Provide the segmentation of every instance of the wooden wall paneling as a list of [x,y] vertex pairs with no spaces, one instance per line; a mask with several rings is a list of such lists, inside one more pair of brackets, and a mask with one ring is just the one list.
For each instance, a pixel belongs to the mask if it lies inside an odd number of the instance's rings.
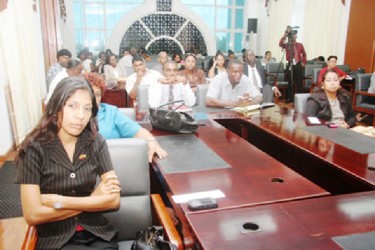
[[60,42],[61,38],[59,24],[59,14],[58,7],[59,9],[59,4],[58,0],[41,0],[40,2],[41,20],[43,40],[44,55],[46,71],[47,72],[50,65],[56,62],[57,60],[56,56],[57,52],[61,46]]
[[345,53],[345,64],[348,64],[353,71],[361,67],[366,69],[366,72],[370,72],[373,68],[372,63],[373,59],[371,54],[373,45],[373,41],[375,38],[375,27],[374,29],[375,17],[374,13],[375,5],[375,1],[371,0],[352,0],[351,5],[347,39]]
[[371,63],[371,72],[375,72],[375,40],[373,40],[372,52]]

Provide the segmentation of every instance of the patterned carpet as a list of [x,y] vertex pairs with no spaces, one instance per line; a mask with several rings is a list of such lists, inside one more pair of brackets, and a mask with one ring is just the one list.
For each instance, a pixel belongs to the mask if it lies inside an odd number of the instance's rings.
[[22,211],[20,199],[20,194],[19,185],[14,183],[16,172],[16,167],[14,161],[6,161],[0,169],[0,219],[3,219],[22,216]]

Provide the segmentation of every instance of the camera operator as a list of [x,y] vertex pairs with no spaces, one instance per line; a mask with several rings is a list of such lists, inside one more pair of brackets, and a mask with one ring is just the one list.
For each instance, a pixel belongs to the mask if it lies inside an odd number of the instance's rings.
[[288,72],[289,80],[287,93],[286,98],[287,103],[293,102],[294,98],[294,88],[296,91],[296,93],[302,93],[303,91],[302,81],[303,75],[303,68],[306,63],[306,53],[303,44],[297,42],[297,30],[293,30],[292,27],[288,26],[284,34],[280,40],[279,45],[281,48],[286,50],[286,58],[288,62],[288,68],[287,66]]

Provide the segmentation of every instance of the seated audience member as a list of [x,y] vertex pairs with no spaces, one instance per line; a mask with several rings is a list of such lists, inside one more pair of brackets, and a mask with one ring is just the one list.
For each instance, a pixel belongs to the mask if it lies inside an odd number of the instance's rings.
[[132,67],[132,61],[133,57],[130,53],[130,48],[126,47],[125,47],[122,52],[123,57],[119,60],[118,65],[121,69],[122,71],[126,72],[126,68],[128,68]]
[[106,56],[105,51],[104,53],[103,51],[99,53],[98,58],[95,63],[95,69],[94,71],[98,72],[100,74],[104,74],[104,67],[106,60]]
[[92,71],[91,66],[91,59],[88,58],[89,54],[89,52],[85,49],[84,49],[79,52],[78,57],[82,65],[84,74],[85,73],[88,73]]
[[58,73],[62,71],[63,69],[67,67],[69,59],[70,60],[72,56],[72,55],[70,51],[66,49],[62,49],[57,52],[57,63],[52,64],[49,69],[46,77],[47,87],[47,91],[52,81]]
[[140,48],[140,54],[139,52],[140,56],[142,56],[146,62],[150,61],[152,60],[150,56],[148,55],[146,49],[142,48],[141,50]]
[[[98,110],[94,93],[91,87],[83,77],[67,77],[56,88],[39,123],[27,136],[18,148],[17,175],[16,181],[20,184],[21,199],[24,218],[28,224],[36,227],[38,238],[36,244],[36,249],[118,249],[116,237],[117,229],[102,213],[106,211],[117,210],[120,205],[120,185],[112,165],[106,142],[97,132],[96,117]],[[100,177],[100,182],[96,187],[97,177]]]
[[206,106],[215,107],[222,107],[245,106],[254,104],[258,104],[262,102],[262,95],[258,89],[251,83],[249,78],[243,74],[243,65],[240,61],[236,60],[231,60],[228,64],[227,69],[227,73],[223,73],[216,76],[212,81],[209,86],[206,99]]
[[159,52],[157,61],[158,59],[159,64],[154,67],[153,70],[157,71],[162,74],[163,74],[163,68],[164,64],[168,61],[168,56],[167,52],[163,51]]
[[375,95],[375,73],[374,71],[371,77],[370,84],[369,90],[368,88],[368,93],[374,93]]
[[106,58],[110,58],[108,57],[112,55],[113,54],[114,54],[111,49],[106,49],[105,54],[106,54]]
[[126,71],[125,73],[120,70],[117,63],[117,59],[116,55],[113,54],[107,58],[107,61],[105,66],[104,67],[104,74],[107,86],[112,87],[123,84],[125,83]]
[[229,61],[235,59],[235,54],[232,50],[228,50],[228,59]]
[[246,50],[247,49],[242,49],[241,52],[241,56],[239,56],[238,55],[237,60],[243,63],[245,62],[244,54]]
[[340,82],[348,75],[340,69],[336,67],[337,63],[337,56],[329,56],[327,60],[327,66],[320,70],[318,78],[318,86],[319,88],[323,80],[323,75],[330,69],[332,69],[338,73],[339,77],[339,80]]
[[163,158],[167,156],[167,153],[160,146],[153,135],[147,130],[139,126],[136,122],[132,120],[124,114],[120,112],[118,108],[109,104],[101,103],[101,98],[105,95],[106,87],[104,79],[99,75],[95,73],[89,73],[86,77],[93,89],[95,94],[97,104],[99,109],[97,117],[99,132],[105,139],[128,138],[142,138],[148,140],[149,156],[150,163],[155,153],[159,158]]
[[268,84],[267,82],[266,84],[265,72],[264,68],[261,64],[260,61],[255,59],[255,55],[253,51],[251,50],[246,50],[244,54],[245,56],[245,62],[243,66],[243,73],[247,76],[248,76],[251,83],[253,85],[262,93],[263,97],[263,102],[267,103],[268,102],[273,102],[274,100],[273,96],[281,96],[281,94],[277,87],[272,85],[274,84],[272,83]]
[[265,54],[264,58],[262,60],[262,64],[264,65],[268,63],[274,63],[276,62],[274,58],[272,58],[272,54],[271,51],[266,51]]
[[178,70],[182,70],[184,67],[184,61],[182,59],[180,54],[178,53],[174,53],[172,56],[172,60],[176,62],[178,67]]
[[200,52],[198,48],[194,47],[192,51],[192,53],[196,55],[196,59],[203,59],[204,61],[205,57],[206,56],[203,56],[201,52]]
[[306,110],[306,114],[316,117],[327,122],[332,122],[342,127],[347,128],[352,127],[355,123],[356,120],[355,115],[352,109],[351,101],[349,92],[346,91],[340,88],[339,74],[333,69],[328,69],[323,76],[322,89],[315,92],[308,98]]
[[148,100],[150,107],[154,108],[173,101],[183,100],[186,106],[194,106],[196,99],[195,95],[187,81],[183,76],[178,75],[177,63],[172,60],[168,60],[164,65],[164,71],[163,78],[159,79],[159,81],[154,84],[151,84],[148,90],[148,94],[149,98]]
[[208,76],[209,78],[213,78],[220,73],[222,73],[226,72],[226,67],[224,55],[219,51],[218,51],[213,59],[213,63],[208,72]]
[[138,87],[140,85],[151,85],[152,83],[156,83],[158,79],[160,79],[162,76],[159,72],[154,70],[150,70],[146,68],[146,64],[144,60],[141,56],[136,56],[132,58],[132,63],[134,71],[126,80],[126,90],[129,96],[134,100],[136,100]]
[[179,75],[181,75],[185,77],[193,91],[195,92],[197,85],[206,83],[206,79],[204,71],[196,68],[196,58],[194,54],[188,53],[185,57],[185,66],[183,70],[179,71]]
[[48,92],[45,99],[45,104],[47,104],[54,91],[57,86],[64,78],[72,76],[78,76],[82,74],[82,66],[81,62],[75,59],[72,59],[68,61],[68,63],[67,68],[62,71],[58,73],[52,81]]

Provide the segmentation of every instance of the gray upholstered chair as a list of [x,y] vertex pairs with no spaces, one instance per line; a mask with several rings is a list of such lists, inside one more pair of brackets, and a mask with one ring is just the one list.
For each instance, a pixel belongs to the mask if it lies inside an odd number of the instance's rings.
[[[160,224],[164,227],[165,233],[171,242],[176,245],[178,249],[183,249],[182,242],[174,225],[166,209],[159,194],[154,194],[150,195],[150,182],[147,141],[142,139],[133,138],[129,139],[123,139],[107,140],[108,147],[114,169],[121,184],[120,210],[104,214],[118,229],[118,237],[119,249],[130,249],[137,232],[145,229],[150,226]],[[24,240],[24,244],[22,249],[34,249],[37,240],[37,236],[35,228],[30,226]],[[157,221],[153,221],[152,210],[155,211]]]
[[135,121],[136,121],[136,112],[134,108],[119,108],[119,111],[130,118],[131,119]]
[[139,85],[137,92],[137,98],[138,110],[141,111],[148,111],[149,106],[148,101],[148,90],[149,86],[147,85]]
[[[284,74],[285,67],[284,63],[267,63],[266,66],[266,80],[268,84],[272,84],[276,83],[276,85],[280,91],[284,92],[283,95],[286,96],[286,92],[288,85],[288,81],[285,80],[285,72]],[[277,103],[279,98],[275,98],[275,103]],[[276,82],[275,80],[276,77]]]
[[311,90],[312,84],[318,82],[313,80],[314,69],[320,69],[322,68],[322,64],[306,64],[304,68],[304,85],[303,85],[305,89],[307,89]]
[[310,93],[314,92],[315,90],[319,89],[320,85],[319,86],[318,80],[319,74],[322,69],[320,68],[315,68],[313,69],[312,82],[310,88]]
[[349,73],[350,69],[349,65],[343,64],[345,65],[336,65],[336,67],[340,69],[346,73]]
[[[367,92],[370,86],[370,82],[372,74],[370,73],[368,74],[357,74],[356,78],[355,91],[354,93],[352,107],[353,105],[353,110],[364,113],[369,114],[374,116],[375,114],[375,94],[372,94]],[[373,119],[373,126],[375,126],[375,119]]]
[[307,99],[309,98],[310,94],[311,93],[298,93],[300,94],[295,94],[294,99],[294,108],[296,112],[301,113],[305,113],[307,104]]
[[209,85],[210,84],[199,84],[198,86],[197,84],[196,95],[196,105],[200,107],[205,107],[206,96],[208,91]]

